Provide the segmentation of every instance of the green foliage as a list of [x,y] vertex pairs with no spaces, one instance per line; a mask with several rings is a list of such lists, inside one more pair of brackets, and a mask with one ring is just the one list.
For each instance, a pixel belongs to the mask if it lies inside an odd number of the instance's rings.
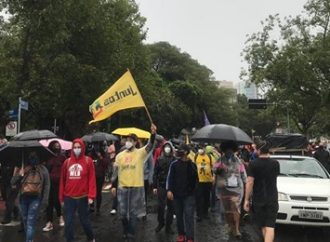
[[11,16],[7,22],[0,18],[0,109],[1,113],[0,124],[3,127],[8,119],[6,111],[17,106],[18,96],[30,102],[29,112],[23,112],[22,130],[33,128],[51,129],[55,118],[60,128],[60,135],[72,138],[79,136],[94,128],[110,131],[120,126],[136,126],[148,129],[150,125],[144,109],[128,110],[116,114],[108,120],[92,126],[87,125],[91,118],[88,107],[98,96],[106,90],[129,68],[132,72],[153,118],[161,133],[168,136],[177,135],[182,128],[202,127],[204,110],[212,123],[220,123],[237,124],[237,114],[234,102],[235,96],[229,90],[217,88],[213,82],[212,71],[200,64],[188,54],[164,41],[150,45],[143,45],[146,34],[144,28],[145,18],[140,15],[136,3],[131,0],[60,0],[28,1],[2,0],[0,10],[7,10]]
[[[291,119],[295,125],[295,130],[303,133],[309,135],[312,129],[314,134],[317,128],[325,127],[324,122],[329,122],[324,120],[320,114],[324,114],[328,112],[326,108],[329,104],[329,92],[330,44],[329,28],[330,12],[329,0],[309,0],[305,6],[306,14],[288,18],[282,20],[277,16],[270,16],[263,24],[263,29],[261,32],[254,34],[248,39],[244,54],[245,58],[249,65],[244,77],[255,83],[266,87],[267,93],[267,97],[270,102],[274,102],[276,106],[272,111],[281,113],[284,117],[289,109]],[[274,31],[281,30],[279,38],[275,38]],[[329,133],[330,129],[318,130],[319,133]]]

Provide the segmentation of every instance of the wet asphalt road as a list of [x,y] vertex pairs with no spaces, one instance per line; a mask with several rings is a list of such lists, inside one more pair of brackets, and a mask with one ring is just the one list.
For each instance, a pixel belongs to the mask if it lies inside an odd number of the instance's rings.
[[[209,220],[205,220],[200,223],[196,223],[196,236],[195,240],[199,242],[233,242],[237,241],[248,242],[261,242],[259,230],[250,222],[241,225],[241,230],[244,237],[240,240],[230,237],[227,232],[226,227],[222,222],[218,213],[213,213]],[[97,242],[122,242],[122,234],[121,223],[117,216],[110,216],[110,211],[111,201],[110,194],[104,193],[104,203],[101,216],[91,215],[92,222]],[[278,226],[276,233],[276,242],[326,242],[330,241],[330,229],[294,227],[290,226]],[[156,210],[156,205],[155,200],[151,198],[148,207],[148,216],[146,222],[140,221],[138,229],[137,242],[175,242],[176,234],[172,235],[167,235],[163,230],[157,234],[153,231],[157,225]],[[46,233],[41,231],[44,224],[42,216],[38,223],[37,234],[34,242],[65,242],[64,237],[64,229],[56,226],[57,221],[55,221],[55,230]],[[0,242],[24,242],[24,234],[17,232],[20,226],[0,226]],[[77,219],[76,224],[76,242],[85,242],[86,238]],[[175,231],[175,221],[174,219],[173,230]],[[2,218],[3,211],[0,212]]]

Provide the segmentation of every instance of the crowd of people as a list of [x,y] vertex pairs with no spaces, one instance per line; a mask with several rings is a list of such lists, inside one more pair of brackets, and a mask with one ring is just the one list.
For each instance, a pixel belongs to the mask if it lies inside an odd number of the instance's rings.
[[[1,195],[6,204],[6,209],[2,224],[8,224],[14,219],[20,219],[27,242],[33,241],[36,229],[38,216],[44,211],[46,219],[43,231],[48,232],[53,230],[55,226],[64,227],[66,242],[74,241],[74,219],[76,211],[88,241],[95,242],[95,235],[92,228],[89,213],[94,212],[99,216],[102,203],[102,193],[106,178],[111,184],[113,199],[111,214],[118,214],[122,222],[124,241],[134,241],[136,237],[136,227],[139,221],[146,219],[147,196],[150,189],[157,198],[157,216],[158,224],[154,231],[158,233],[165,227],[165,233],[173,234],[172,222],[176,216],[177,242],[193,242],[195,235],[195,221],[199,223],[210,218],[210,213],[218,205],[225,220],[229,233],[236,238],[241,239],[240,220],[253,210],[253,219],[262,230],[265,242],[274,241],[275,222],[278,208],[276,180],[279,173],[279,163],[269,157],[269,148],[267,143],[239,146],[233,141],[222,142],[219,147],[204,143],[194,144],[175,144],[162,138],[156,139],[157,126],[151,125],[151,138],[145,144],[134,134],[123,137],[120,142],[99,142],[87,144],[80,139],[75,139],[72,144],[71,154],[67,155],[63,152],[58,141],[51,142],[48,148],[56,155],[43,162],[35,151],[30,152],[27,160],[18,164],[1,161]],[[320,145],[313,155],[328,168],[330,154]],[[1,139],[0,147],[6,145],[7,140]],[[54,221],[54,209],[57,216],[57,226]]]

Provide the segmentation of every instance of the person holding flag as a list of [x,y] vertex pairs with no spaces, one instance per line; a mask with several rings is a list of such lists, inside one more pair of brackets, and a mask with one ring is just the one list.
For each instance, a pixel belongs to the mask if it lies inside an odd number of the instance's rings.
[[135,147],[139,138],[134,134],[128,135],[125,145],[125,150],[118,154],[115,160],[112,179],[113,186],[112,191],[113,196],[117,196],[119,205],[119,210],[123,227],[123,238],[129,241],[133,241],[135,237],[135,229],[138,219],[146,215],[144,183],[144,161],[154,145],[157,128],[153,123],[150,128],[152,134],[147,145],[139,149]]

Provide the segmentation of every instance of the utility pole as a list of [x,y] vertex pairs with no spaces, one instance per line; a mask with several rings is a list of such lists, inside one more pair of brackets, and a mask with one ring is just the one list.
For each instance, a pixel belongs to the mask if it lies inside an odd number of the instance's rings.
[[18,123],[17,132],[20,133],[21,121],[21,97],[19,97],[18,112]]

